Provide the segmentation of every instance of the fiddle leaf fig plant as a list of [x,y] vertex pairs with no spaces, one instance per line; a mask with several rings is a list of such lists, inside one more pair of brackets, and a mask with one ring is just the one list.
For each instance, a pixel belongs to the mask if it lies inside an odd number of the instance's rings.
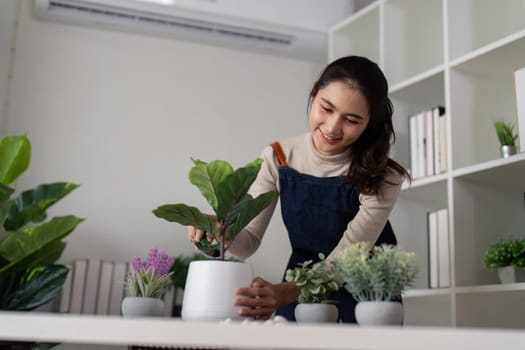
[[79,186],[75,184],[66,182],[39,185],[33,189],[22,192],[13,198],[11,196],[16,192],[9,185],[17,179],[29,166],[31,154],[31,146],[26,134],[18,136],[6,136],[0,140],[0,310],[30,311],[54,299],[60,292],[68,272],[68,268],[56,263],[67,244],[62,239],[69,234],[84,220],[72,215],[56,217],[46,221],[46,212],[49,207]]
[[[197,247],[208,254],[216,256],[221,260],[225,260],[225,254],[231,243],[242,229],[265,208],[277,198],[277,193],[272,191],[260,195],[254,198],[247,192],[255,180],[263,160],[259,158],[235,170],[226,160],[215,160],[208,163],[197,159],[192,159],[194,166],[190,169],[189,176],[190,183],[197,187],[211,207],[216,216],[204,214],[197,208],[180,203],[163,205],[152,211],[157,217],[186,226],[190,225],[206,232],[206,236],[197,243]],[[211,238],[218,243],[210,244],[207,238]]]

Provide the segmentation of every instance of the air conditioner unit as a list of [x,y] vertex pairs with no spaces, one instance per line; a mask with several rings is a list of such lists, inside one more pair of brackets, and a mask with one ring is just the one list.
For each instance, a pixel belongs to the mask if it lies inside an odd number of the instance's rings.
[[278,24],[249,20],[238,17],[214,14],[210,12],[177,6],[175,1],[169,5],[164,5],[157,3],[133,0],[35,0],[35,14],[37,18],[84,25],[91,25],[99,27],[173,37],[178,39],[238,49],[243,49],[312,61],[325,62],[327,50],[327,33],[319,31],[284,26]]

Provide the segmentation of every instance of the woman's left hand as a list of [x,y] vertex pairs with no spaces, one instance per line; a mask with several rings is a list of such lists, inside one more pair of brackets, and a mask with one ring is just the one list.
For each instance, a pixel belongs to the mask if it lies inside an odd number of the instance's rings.
[[258,320],[266,320],[270,318],[276,309],[277,303],[276,290],[273,284],[257,276],[252,282],[250,287],[246,288],[238,288],[235,295],[242,296],[242,298],[236,298],[234,305],[242,307],[239,313],[240,316],[247,317],[252,317]]

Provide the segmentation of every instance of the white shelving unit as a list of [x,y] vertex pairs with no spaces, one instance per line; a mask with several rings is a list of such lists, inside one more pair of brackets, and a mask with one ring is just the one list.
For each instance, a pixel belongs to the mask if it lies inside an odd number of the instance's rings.
[[[392,154],[393,158],[410,168],[409,137],[409,116],[439,105],[446,107],[448,130],[448,171],[439,175],[420,178],[405,186],[390,218],[402,247],[417,252],[422,271],[415,287],[404,298],[408,324],[435,326],[525,328],[525,284],[498,284],[496,273],[482,267],[482,257],[489,244],[500,237],[509,234],[525,237],[525,153],[505,159],[500,158],[498,141],[494,132],[493,121],[500,118],[517,124],[517,116],[513,74],[518,68],[525,67],[525,2],[521,0],[378,0],[332,28],[330,32],[329,60],[351,54],[366,56],[380,64],[390,82],[390,95],[395,107],[394,122],[397,139]],[[450,243],[450,288],[428,289],[428,245],[427,212],[448,207]]]

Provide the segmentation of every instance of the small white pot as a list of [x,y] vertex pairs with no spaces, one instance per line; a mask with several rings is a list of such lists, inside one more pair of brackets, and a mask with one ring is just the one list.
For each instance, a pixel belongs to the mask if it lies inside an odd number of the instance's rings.
[[149,316],[156,317],[163,316],[164,312],[165,305],[163,300],[157,298],[141,297],[134,297],[128,296],[123,299],[121,306],[122,316],[127,317]]
[[300,303],[296,305],[294,313],[295,314],[295,318],[298,323],[310,323],[314,322],[321,323],[333,323],[337,322],[338,316],[338,311],[337,306],[333,304],[323,303]]
[[182,319],[186,321],[214,321],[228,319],[243,319],[238,314],[240,307],[234,305],[234,301],[236,297],[235,290],[241,287],[249,287],[253,279],[253,272],[250,264],[239,262],[215,260],[204,260],[190,262],[184,293],[181,315]]
[[402,325],[404,318],[404,311],[403,306],[400,302],[394,301],[361,301],[356,305],[355,312],[355,316],[358,324],[363,326],[370,325]]
[[501,283],[514,283],[525,282],[525,269],[512,266],[508,266],[506,267],[498,268],[497,270],[499,279]]

